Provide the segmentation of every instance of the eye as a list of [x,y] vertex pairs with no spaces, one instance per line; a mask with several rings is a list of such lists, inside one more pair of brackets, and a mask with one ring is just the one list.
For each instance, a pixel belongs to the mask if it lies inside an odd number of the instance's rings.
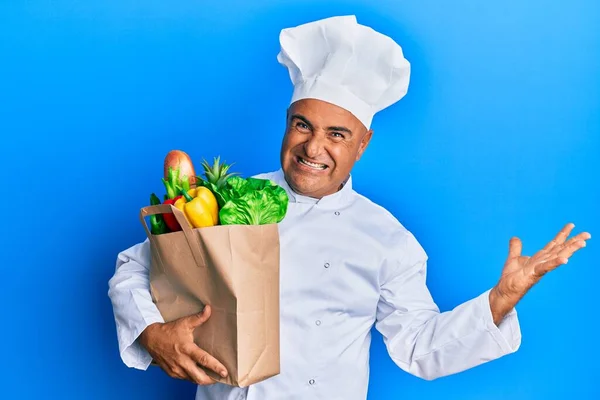
[[302,131],[306,131],[310,130],[309,126],[305,123],[300,121],[298,122],[297,122],[295,126],[297,128]]
[[339,139],[344,139],[345,137],[342,133],[338,132],[332,132],[332,136],[333,134],[334,138]]

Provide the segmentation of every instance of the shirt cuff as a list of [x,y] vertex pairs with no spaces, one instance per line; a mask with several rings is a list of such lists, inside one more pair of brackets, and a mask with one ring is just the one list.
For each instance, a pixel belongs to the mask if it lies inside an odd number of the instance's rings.
[[[161,323],[165,321],[159,319],[147,319],[145,325],[138,326],[135,331],[129,332],[129,339],[124,339],[120,344],[120,355],[125,365],[131,368],[146,370],[152,362],[152,358],[145,348],[140,343],[138,340],[139,336],[146,327],[154,323]],[[123,335],[124,338],[127,335]]]
[[144,306],[147,302],[140,300],[138,290],[132,289],[130,300],[137,313],[130,312],[126,320],[122,318],[117,321],[120,355],[124,364],[131,368],[146,370],[152,361],[152,357],[141,344],[138,339],[141,333],[150,325],[154,323],[163,323],[165,322],[161,314],[153,311]]
[[521,334],[520,325],[516,309],[514,308],[508,313],[507,313],[498,326],[494,323],[489,298],[491,289],[480,295],[477,301],[480,307],[485,328],[492,336],[504,354],[508,354],[516,352],[519,348],[521,343]]

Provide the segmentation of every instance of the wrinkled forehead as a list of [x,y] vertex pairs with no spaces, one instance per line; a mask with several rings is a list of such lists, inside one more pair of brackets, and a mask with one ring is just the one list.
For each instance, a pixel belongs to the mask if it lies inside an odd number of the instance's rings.
[[339,106],[322,100],[309,98],[296,101],[289,106],[288,111],[288,119],[297,116],[301,116],[309,121],[315,127],[344,126],[354,131],[366,130],[361,121],[349,111]]

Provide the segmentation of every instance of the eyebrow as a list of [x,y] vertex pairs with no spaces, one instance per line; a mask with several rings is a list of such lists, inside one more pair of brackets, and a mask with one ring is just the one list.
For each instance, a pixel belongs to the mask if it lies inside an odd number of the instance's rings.
[[[307,125],[308,125],[310,129],[314,129],[313,125],[312,124],[307,118],[300,114],[293,114],[291,117],[293,121],[293,119],[298,119],[302,121]],[[331,126],[327,128],[327,130],[332,131],[339,131],[349,133],[347,134],[352,135],[352,131],[349,128],[341,126]]]

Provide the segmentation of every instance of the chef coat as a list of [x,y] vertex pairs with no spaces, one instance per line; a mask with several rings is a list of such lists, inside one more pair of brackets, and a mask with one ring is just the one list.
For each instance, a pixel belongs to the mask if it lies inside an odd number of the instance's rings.
[[[427,255],[413,235],[388,211],[352,189],[351,175],[339,192],[317,199],[297,194],[289,187],[281,170],[255,176],[271,179],[287,191],[290,201],[286,216],[280,224],[280,374],[246,388],[232,387],[221,383],[197,388],[196,400],[364,400],[367,396],[371,331],[373,326],[382,334],[388,353],[397,366],[408,373],[429,380],[459,372],[516,351],[520,347],[521,335],[516,309],[511,310],[497,327],[493,322],[489,301],[489,290],[447,312],[440,313],[426,285]],[[109,282],[109,296],[113,304],[120,355],[127,366],[144,370],[150,365],[151,357],[135,339],[151,323],[164,321],[152,300],[149,287],[150,248],[147,240],[123,251],[117,257],[116,272]]]

